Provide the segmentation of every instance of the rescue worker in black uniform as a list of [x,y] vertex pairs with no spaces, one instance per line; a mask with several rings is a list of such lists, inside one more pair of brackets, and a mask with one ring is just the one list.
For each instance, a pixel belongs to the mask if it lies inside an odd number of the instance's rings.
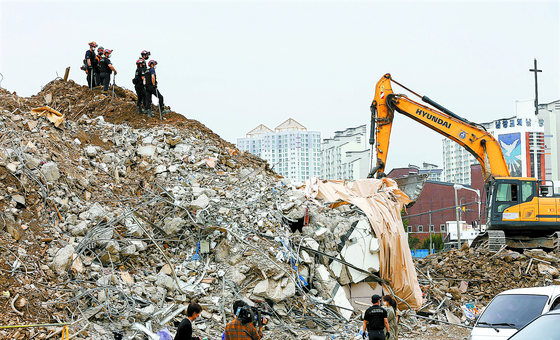
[[104,49],[103,47],[99,47],[97,50],[97,56],[96,54],[97,64],[95,68],[94,67],[95,83],[95,87],[100,86],[102,86],[101,78],[100,73],[101,75],[100,67],[99,63],[102,58],[104,54]]
[[144,49],[141,53],[141,57],[140,58],[144,60],[145,60],[146,64],[147,63],[149,58],[151,54],[149,51],[145,50]]
[[363,328],[363,339],[366,339],[366,328],[369,336],[369,340],[385,340],[386,338],[383,329],[386,328],[387,332],[387,339],[390,335],[390,329],[387,317],[387,312],[380,304],[381,296],[374,294],[371,299],[373,306],[367,309],[364,315]]
[[96,86],[95,81],[95,77],[94,73],[97,66],[97,60],[95,50],[94,50],[97,45],[95,41],[89,43],[90,49],[86,51],[85,56],[84,62],[86,67],[86,74],[87,74],[86,78],[88,86],[91,89]]
[[148,112],[148,116],[152,118],[152,112],[151,108],[152,100],[152,95],[158,96],[159,105],[162,115],[170,112],[167,108],[165,110],[164,99],[157,87],[157,79],[155,69],[157,61],[153,60],[149,60],[148,65],[149,69],[144,73],[143,82],[146,88],[146,95]]
[[112,50],[108,49],[104,49],[104,55],[100,62],[101,80],[103,84],[103,88],[102,93],[103,94],[107,96],[108,94],[108,89],[110,82],[110,77],[113,70],[116,76],[117,72],[116,70],[113,66],[109,58],[111,57]]
[[146,91],[145,87],[143,83],[143,77],[146,70],[146,64],[145,60],[141,58],[137,60],[136,64],[137,66],[133,80],[132,80],[134,85],[137,96],[137,110],[138,114],[144,113],[141,106],[144,106],[144,110],[150,109],[146,104]]

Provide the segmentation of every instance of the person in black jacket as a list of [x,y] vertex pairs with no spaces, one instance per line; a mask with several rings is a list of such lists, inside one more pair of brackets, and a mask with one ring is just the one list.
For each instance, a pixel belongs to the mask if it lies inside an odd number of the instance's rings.
[[367,309],[364,314],[363,329],[362,334],[364,339],[366,339],[366,329],[367,329],[369,340],[385,340],[386,338],[384,331],[385,328],[387,331],[387,337],[390,337],[390,328],[388,322],[387,315],[387,311],[380,306],[381,296],[376,294],[371,297],[371,299],[373,306]]
[[86,67],[86,74],[87,74],[86,78],[88,86],[91,89],[96,86],[95,81],[95,77],[94,73],[97,66],[97,60],[95,50],[97,46],[95,41],[89,43],[90,49],[86,51],[85,56],[84,63]]
[[111,57],[112,50],[108,49],[105,49],[104,53],[104,57],[102,58],[100,62],[101,80],[103,83],[103,87],[102,94],[106,95],[107,97],[108,93],[108,89],[110,82],[110,77],[113,70],[116,76],[117,72],[116,70],[113,66],[109,58]]
[[152,117],[151,105],[152,103],[152,95],[158,96],[159,105],[162,115],[170,112],[167,108],[165,110],[164,99],[157,87],[157,79],[155,69],[158,61],[153,60],[149,60],[148,65],[149,69],[144,73],[143,83],[146,87],[146,93],[148,112],[148,116]]
[[133,77],[133,82],[137,96],[137,110],[138,114],[144,113],[142,112],[142,105],[146,111],[149,107],[146,104],[146,92],[142,77],[146,71],[146,63],[144,59],[138,59],[136,62],[137,67],[134,78]]
[[192,323],[195,319],[199,317],[202,311],[202,307],[196,303],[190,303],[187,309],[187,317],[181,322],[179,326],[176,334],[173,340],[200,340],[200,337],[192,337]]
[[97,54],[96,59],[97,63],[95,69],[94,67],[95,83],[95,87],[99,86],[103,86],[102,85],[100,74],[101,74],[100,69],[99,63],[102,58],[104,54],[104,48],[100,46],[97,50]]

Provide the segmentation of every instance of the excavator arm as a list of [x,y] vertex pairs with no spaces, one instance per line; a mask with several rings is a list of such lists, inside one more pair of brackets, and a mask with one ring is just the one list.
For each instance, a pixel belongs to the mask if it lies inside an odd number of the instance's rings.
[[[390,74],[385,74],[377,84],[374,98],[371,108],[371,132],[370,143],[376,152],[377,158],[377,164],[371,171],[368,177],[372,179],[376,174],[378,178],[384,176],[392,125],[395,111],[408,117],[458,143],[472,154],[481,164],[485,181],[498,177],[510,177],[509,171],[500,146],[497,140],[481,126],[464,119],[424,96],[420,96],[393,80]],[[402,94],[393,94],[392,83],[396,83],[421,98],[425,102],[436,108],[436,109],[414,101]]]

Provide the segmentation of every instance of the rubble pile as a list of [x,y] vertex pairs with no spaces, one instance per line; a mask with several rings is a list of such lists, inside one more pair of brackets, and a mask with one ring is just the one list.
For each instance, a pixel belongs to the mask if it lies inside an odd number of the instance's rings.
[[[57,79],[46,85],[40,93],[27,99],[0,88],[0,277],[1,303],[0,325],[69,323],[74,339],[113,339],[113,332],[123,331],[126,339],[159,339],[157,332],[166,328],[173,334],[189,302],[197,302],[205,308],[201,318],[194,323],[195,334],[213,339],[221,338],[226,322],[232,319],[231,307],[233,300],[242,299],[268,313],[271,321],[266,327],[265,339],[311,339],[354,338],[361,328],[361,311],[367,308],[372,291],[381,293],[383,281],[372,267],[356,267],[339,256],[355,241],[354,232],[372,233],[366,214],[354,205],[307,199],[301,185],[278,175],[260,158],[241,152],[200,123],[172,112],[160,119],[136,114],[135,95],[130,91],[116,86],[114,98],[102,96],[100,91]],[[21,339],[48,339],[62,332],[61,325],[0,330],[0,338]],[[64,120],[58,127],[45,117],[32,113],[32,108],[47,106],[65,115]],[[371,257],[377,252],[368,245]]]
[[[556,285],[560,285],[560,255],[557,251],[548,253],[539,249],[526,249],[522,253],[503,248],[498,251],[491,251],[486,248],[482,247],[476,249],[468,247],[466,242],[462,249],[436,253],[422,259],[415,260],[419,280],[424,296],[424,304],[413,317],[411,313],[407,313],[408,317],[404,317],[402,321],[424,330],[428,327],[442,328],[442,323],[429,321],[436,320],[457,324],[472,325],[477,315],[481,314],[485,307],[496,294],[509,289]],[[426,319],[420,319],[416,316],[421,316]]]

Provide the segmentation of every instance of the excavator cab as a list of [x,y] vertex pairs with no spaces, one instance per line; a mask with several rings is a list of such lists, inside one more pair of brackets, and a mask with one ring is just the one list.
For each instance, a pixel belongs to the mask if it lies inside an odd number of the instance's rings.
[[508,247],[517,249],[532,248],[554,249],[556,245],[556,233],[560,228],[560,197],[554,196],[554,187],[552,181],[539,180],[532,178],[503,177],[492,180],[487,187],[487,199],[489,203],[487,213],[487,229],[490,248],[500,247],[506,243]]

